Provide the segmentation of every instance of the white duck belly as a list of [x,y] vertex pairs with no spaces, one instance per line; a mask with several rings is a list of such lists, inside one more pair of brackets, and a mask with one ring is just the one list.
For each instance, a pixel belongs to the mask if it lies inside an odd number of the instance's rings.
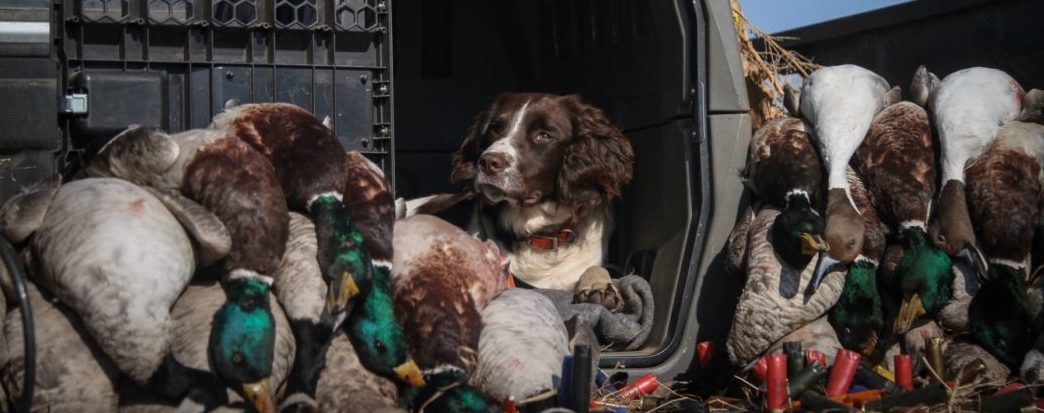
[[953,179],[964,183],[964,169],[968,161],[979,157],[985,150],[1002,124],[1018,115],[1022,105],[1022,99],[1025,93],[1015,80],[1002,71],[988,68],[975,67],[954,72],[944,78],[932,98],[932,111],[940,139],[942,163],[943,183]]
[[42,282],[81,316],[88,330],[121,370],[140,383],[144,383],[160,363],[169,345],[169,310],[191,278],[195,264],[192,244],[179,223],[161,202],[145,190],[123,180],[103,178],[74,181],[61,187],[52,202],[46,216],[33,241],[33,250],[40,265]]
[[801,113],[815,128],[816,141],[828,170],[828,188],[848,188],[846,171],[849,161],[864,138],[875,116],[888,102],[889,85],[882,77],[864,68],[853,65],[839,65],[841,66],[824,67],[813,72],[805,82],[801,95]]

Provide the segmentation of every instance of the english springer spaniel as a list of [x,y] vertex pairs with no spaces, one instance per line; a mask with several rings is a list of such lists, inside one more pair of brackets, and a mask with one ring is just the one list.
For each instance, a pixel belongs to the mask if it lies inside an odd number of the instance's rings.
[[602,264],[611,231],[610,200],[620,195],[621,189],[632,177],[634,155],[628,140],[606,117],[602,111],[584,102],[576,95],[565,96],[528,93],[513,93],[500,95],[489,109],[479,114],[460,148],[453,156],[452,182],[465,188],[465,194],[437,195],[407,202],[408,214],[437,212],[468,197],[475,197],[479,201],[466,220],[453,220],[478,236],[496,241],[508,255],[511,281],[534,287],[576,291],[577,301],[600,303],[617,310],[622,302]]

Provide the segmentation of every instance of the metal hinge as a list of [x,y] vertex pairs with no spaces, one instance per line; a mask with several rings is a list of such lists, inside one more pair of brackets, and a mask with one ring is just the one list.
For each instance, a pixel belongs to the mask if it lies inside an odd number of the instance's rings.
[[75,115],[84,115],[88,113],[88,95],[85,93],[73,93],[63,96],[62,105],[61,103],[60,113]]

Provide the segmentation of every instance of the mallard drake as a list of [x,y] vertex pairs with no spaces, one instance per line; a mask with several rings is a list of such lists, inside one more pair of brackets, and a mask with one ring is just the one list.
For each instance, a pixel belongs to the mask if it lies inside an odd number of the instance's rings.
[[[171,310],[172,354],[188,367],[206,371],[229,368],[223,364],[231,362],[245,366],[234,370],[241,383],[255,382],[260,384],[246,393],[253,407],[259,411],[272,411],[274,400],[258,400],[274,392],[287,377],[293,361],[295,343],[285,316],[278,305],[272,305],[269,311],[248,310],[249,305],[266,306],[275,301],[268,292],[268,285],[256,279],[240,279],[233,282],[250,283],[252,288],[246,289],[247,294],[227,300],[219,283],[200,279],[187,288]],[[183,402],[180,406],[172,405],[135,386],[122,385],[119,391],[121,412],[153,413],[195,410],[203,411],[202,407]],[[232,343],[212,333],[224,330],[211,325],[215,322],[231,322],[242,328],[252,329],[253,334],[245,335],[254,339],[272,340],[272,345],[258,345],[251,343]],[[216,408],[228,411],[238,411],[242,401],[237,393],[228,392],[227,397],[233,403]],[[272,314],[271,322],[256,323],[258,317],[267,317]],[[236,308],[231,310],[229,302],[241,304]]]
[[1014,118],[1020,113],[1024,92],[1015,80],[1000,70],[980,67],[974,67],[955,72],[947,76],[932,90],[932,82],[924,82],[933,76],[925,68],[924,75],[916,76],[912,88],[916,93],[929,95],[929,107],[939,136],[943,185],[928,231],[931,241],[952,256],[959,257],[983,272],[986,265],[976,245],[976,237],[968,213],[965,192],[965,170],[968,163],[983,154],[1003,123]]
[[[34,263],[39,270],[39,281],[79,315],[93,338],[121,371],[139,384],[147,386],[167,400],[180,400],[194,387],[206,390],[221,389],[225,385],[211,374],[186,367],[170,354],[170,309],[193,275],[196,259],[192,243],[184,229],[224,229],[218,219],[184,198],[173,195],[160,199],[144,189],[123,180],[107,178],[92,178],[71,182],[60,187],[46,206],[47,211],[32,235],[30,243]],[[228,234],[219,232],[212,234],[193,234],[212,241],[196,243],[199,248],[218,244],[228,251]],[[30,213],[20,206],[20,196],[9,201],[3,213]],[[173,215],[163,201],[182,203],[181,214]],[[211,251],[201,256],[221,256],[220,251]],[[184,226],[176,218],[198,222]],[[218,399],[205,402],[221,404],[223,393]]]
[[987,278],[969,306],[969,319],[972,335],[989,351],[1008,366],[1017,367],[1032,341],[1032,319],[1035,312],[1028,307],[1027,279],[1030,274],[1030,250],[1039,215],[1039,198],[1041,191],[1041,176],[1044,165],[1044,125],[1010,121],[1002,126],[985,154],[966,169],[969,213],[982,250],[989,263]]
[[[28,283],[27,294],[33,310],[37,356],[32,411],[115,411],[117,404],[116,386],[121,373],[96,345],[75,313],[57,301],[44,296],[34,284]],[[22,393],[25,363],[21,313],[16,309],[7,313],[4,335],[9,346],[11,358],[3,370],[2,381],[7,392],[16,402]]]
[[518,401],[554,388],[553,377],[561,377],[563,359],[569,352],[569,340],[565,325],[551,300],[536,291],[514,288],[504,291],[489,303],[482,312],[483,328],[480,335],[478,350],[478,364],[469,382],[494,400],[503,401],[513,396]]
[[219,284],[190,285],[176,302],[171,312],[174,356],[190,367],[202,370],[212,370],[242,392],[249,402],[261,412],[274,411],[274,399],[263,399],[272,395],[286,379],[294,362],[295,340],[285,315],[270,293],[268,284],[256,279],[245,278],[232,280],[232,284],[243,283],[242,287],[234,285],[226,287],[228,298]]
[[445,364],[463,368],[467,367],[463,356],[476,354],[479,344],[479,334],[482,329],[481,310],[504,288],[505,272],[499,250],[492,241],[480,241],[452,224],[430,215],[417,215],[395,222],[394,233],[393,285],[396,312],[405,329],[413,354],[422,369],[431,369]]
[[824,235],[830,250],[821,254],[810,288],[813,292],[830,269],[839,264],[848,265],[861,253],[864,228],[856,206],[850,193],[846,172],[851,158],[863,140],[875,115],[883,108],[899,99],[897,88],[890,91],[887,81],[873,72],[853,64],[819,68],[810,75],[803,85],[800,100],[800,114],[813,125],[817,144],[828,173],[827,177],[828,189]]
[[[325,370],[325,360],[332,356],[328,349],[341,323],[325,311],[324,300],[327,288],[317,258],[317,241],[315,225],[305,216],[291,212],[290,217],[290,233],[284,258],[275,281],[276,293],[288,316],[298,344],[294,367],[286,387],[287,400],[280,410],[289,411],[318,403],[316,391]],[[409,356],[402,326],[395,320],[390,295],[390,281],[385,269],[376,270],[376,279],[383,284],[370,284],[360,294],[362,300],[348,317],[347,324],[348,336],[359,351],[352,350],[352,356],[373,373],[415,385],[419,384],[420,370]]]
[[942,307],[948,298],[953,279],[949,257],[928,241],[926,229],[935,189],[935,156],[928,116],[924,109],[911,102],[899,102],[883,109],[875,118],[863,142],[857,151],[854,161],[874,197],[882,218],[902,242],[903,256],[895,270],[899,280],[902,301],[894,327],[896,333],[905,332],[919,316],[935,312]]
[[[793,331],[824,315],[838,301],[844,282],[843,276],[826,279],[822,288],[808,296],[798,293],[803,285],[807,287],[813,276],[815,266],[811,261],[802,268],[793,268],[781,260],[773,249],[771,229],[781,211],[770,205],[765,205],[747,226],[741,224],[737,228],[748,228],[746,238],[733,237],[734,242],[744,245],[744,263],[732,263],[733,268],[746,268],[746,285],[739,298],[734,319],[725,344],[726,349],[732,362],[736,365],[744,365],[754,360],[772,344]],[[752,210],[743,215],[747,216],[753,214]]]
[[885,251],[885,230],[872,201],[870,192],[852,169],[849,169],[850,191],[860,214],[865,230],[861,253],[855,259],[846,272],[843,288],[837,302],[828,313],[828,320],[837,332],[837,336],[843,346],[861,353],[867,357],[873,356],[884,321],[882,303],[877,284],[877,269]]
[[756,132],[750,143],[747,164],[741,175],[749,187],[763,200],[782,210],[772,228],[775,249],[782,259],[794,268],[804,267],[813,256],[826,249],[826,244],[822,237],[823,219],[815,209],[820,204],[819,191],[821,184],[821,168],[819,159],[808,132],[810,128],[801,119],[788,117],[769,120]]
[[467,382],[466,371],[456,368],[436,369],[427,373],[424,378],[428,384],[422,387],[404,390],[400,395],[400,403],[405,406],[412,412],[424,412],[429,411],[438,412],[473,413],[495,413],[501,411],[498,406],[490,403],[483,394]]
[[[328,284],[327,311],[336,314],[347,311],[349,302],[369,282],[372,265],[371,252],[389,251],[390,239],[376,239],[366,240],[351,217],[344,200],[348,175],[344,149],[331,130],[307,110],[295,105],[282,103],[263,103],[237,106],[215,116],[209,128],[223,131],[244,141],[268,158],[275,169],[290,206],[308,213],[316,224],[320,265]],[[388,256],[377,260],[377,265],[388,266]],[[382,227],[388,224],[378,219],[370,223]],[[383,234],[381,227],[368,230],[375,234]],[[369,248],[367,243],[386,247]]]

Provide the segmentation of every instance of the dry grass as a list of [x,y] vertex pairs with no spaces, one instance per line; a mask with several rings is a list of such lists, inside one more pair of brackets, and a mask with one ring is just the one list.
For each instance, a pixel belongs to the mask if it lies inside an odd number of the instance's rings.
[[[795,52],[786,49],[779,44],[785,39],[766,34],[755,26],[744,16],[738,0],[730,0],[734,23],[737,32],[746,86],[751,108],[752,124],[756,130],[766,120],[786,115],[782,102],[784,91],[784,82],[781,76],[786,74],[795,73],[805,77],[819,66],[807,58]],[[758,50],[751,38],[761,39],[762,50]]]

